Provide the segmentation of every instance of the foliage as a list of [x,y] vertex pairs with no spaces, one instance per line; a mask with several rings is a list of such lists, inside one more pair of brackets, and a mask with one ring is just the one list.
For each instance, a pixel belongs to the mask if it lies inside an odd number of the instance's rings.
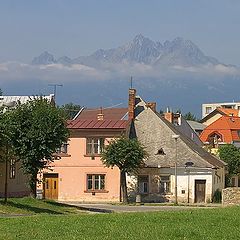
[[225,161],[228,165],[228,171],[230,175],[239,174],[240,170],[240,150],[235,146],[231,144],[226,144],[228,145],[224,145],[219,148],[219,156],[221,160]]
[[225,178],[226,182],[226,186],[231,186],[232,184],[231,179],[233,175],[236,175],[240,173],[240,150],[235,146],[231,144],[227,144],[220,147],[219,150],[218,149],[220,159],[224,161],[228,164],[228,173]]
[[198,121],[195,115],[190,112],[186,113],[183,117],[185,120],[196,121]]
[[61,108],[64,112],[66,114],[66,118],[69,119],[73,119],[74,117],[79,111],[82,107],[79,105],[75,104],[71,102],[66,104],[65,104],[61,106]]
[[123,137],[120,137],[122,138],[112,140],[109,145],[106,146],[103,151],[101,155],[102,162],[108,167],[112,167],[116,166],[121,170],[119,171],[123,171],[126,173],[131,173],[136,172],[136,170],[144,164],[143,160],[146,156],[146,153],[144,149],[140,143],[135,139],[127,139]]
[[3,93],[1,87],[0,90],[0,95],[1,97]]
[[45,99],[38,98],[18,106],[15,110],[11,111],[9,123],[13,128],[11,139],[11,143],[14,149],[15,154],[20,160],[24,172],[30,175],[30,179],[29,183],[33,195],[36,194],[37,173],[46,166],[48,162],[52,160],[52,156],[57,148],[61,147],[62,143],[66,141],[68,137],[68,132],[65,126],[65,119],[61,110],[54,107]]
[[52,239],[56,240],[67,239],[83,239],[87,240],[94,239],[98,240],[121,239],[141,240],[158,239],[167,239],[172,240],[189,239],[193,240],[206,239],[210,240],[215,239],[239,239],[240,211],[240,207],[212,208],[197,208],[189,210],[185,208],[182,212],[178,206],[175,212],[171,207],[169,212],[165,206],[164,211],[143,213],[133,213],[93,214],[71,215],[46,215],[8,218],[1,218],[0,231],[0,239],[8,240],[13,239],[23,240],[28,239]]
[[123,200],[123,202],[127,202],[128,201],[127,196],[126,173],[133,173],[137,171],[144,163],[143,159],[147,156],[147,154],[141,144],[135,139],[127,139],[123,137],[120,137],[122,138],[112,140],[108,146],[106,146],[101,155],[101,159],[104,165],[108,167],[113,167],[117,166],[119,168],[121,176],[120,175],[121,196]]
[[222,193],[218,188],[214,193],[212,201],[214,203],[221,203],[222,199]]

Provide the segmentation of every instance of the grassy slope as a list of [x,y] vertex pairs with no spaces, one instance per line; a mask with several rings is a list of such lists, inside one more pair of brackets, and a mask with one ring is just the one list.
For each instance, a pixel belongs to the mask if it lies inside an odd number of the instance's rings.
[[189,211],[141,213],[109,214],[83,215],[41,215],[29,217],[7,218],[0,218],[0,239],[90,239],[155,239],[239,239],[240,225],[240,207],[232,207],[230,208],[204,209],[196,209]]
[[11,214],[62,214],[77,213],[78,211],[76,208],[72,207],[64,206],[53,201],[48,201],[38,200],[31,198],[11,198],[13,199],[9,199],[7,205],[3,204],[3,199],[0,199],[0,215]]

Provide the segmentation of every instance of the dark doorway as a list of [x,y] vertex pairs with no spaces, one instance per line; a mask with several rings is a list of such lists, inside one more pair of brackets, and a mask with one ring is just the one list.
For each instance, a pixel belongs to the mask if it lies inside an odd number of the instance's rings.
[[206,184],[206,180],[195,180],[195,202],[198,203],[205,202],[205,198]]

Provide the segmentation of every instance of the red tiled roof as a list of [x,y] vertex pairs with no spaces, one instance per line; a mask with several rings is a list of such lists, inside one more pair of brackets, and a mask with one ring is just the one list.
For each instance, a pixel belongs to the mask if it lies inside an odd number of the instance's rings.
[[82,119],[77,119],[69,122],[67,127],[70,129],[124,129],[128,126],[129,122],[128,120],[100,120]]
[[238,130],[240,130],[240,117],[223,116],[221,117],[211,124],[204,129],[200,136],[200,138],[203,142],[207,142],[209,137],[212,133],[216,132],[222,135],[223,139],[223,141],[227,143],[231,143],[233,141],[240,140],[239,136],[238,135]]
[[239,112],[240,111],[236,109],[222,108],[217,108],[218,110],[228,116],[233,116],[238,117]]
[[99,107],[99,109],[83,109],[81,113],[78,115],[76,119],[86,120],[84,119],[91,120],[97,120],[97,116],[99,113],[103,113],[104,115],[104,120],[120,120],[124,118],[124,117],[128,112],[128,108],[112,108],[104,109],[103,107],[102,111]]

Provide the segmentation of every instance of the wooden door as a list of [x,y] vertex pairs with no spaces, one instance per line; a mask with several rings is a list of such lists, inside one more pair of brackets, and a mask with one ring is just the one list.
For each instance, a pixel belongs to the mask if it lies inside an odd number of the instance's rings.
[[198,203],[205,202],[205,198],[206,184],[206,180],[195,180],[195,202]]
[[47,199],[58,199],[58,177],[59,176],[50,174],[48,175],[44,175],[44,198]]

